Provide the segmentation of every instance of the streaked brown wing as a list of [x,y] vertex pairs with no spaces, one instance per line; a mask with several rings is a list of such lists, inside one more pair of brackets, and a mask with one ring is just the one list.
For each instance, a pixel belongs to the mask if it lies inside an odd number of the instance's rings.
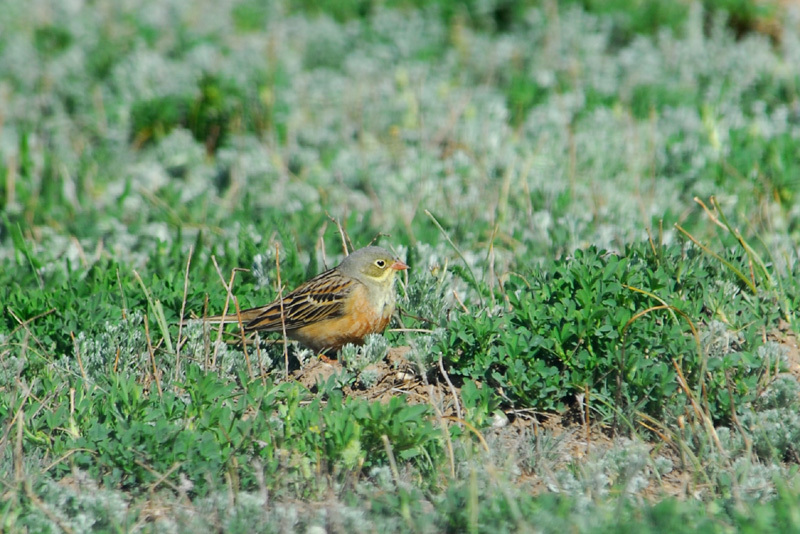
[[[337,270],[331,269],[313,278],[290,293],[283,298],[283,308],[285,319],[285,329],[291,330],[324,320],[339,317],[343,314],[345,300],[359,282],[352,279],[343,277]],[[281,302],[277,300],[265,307],[255,308],[261,312],[246,325],[246,330],[280,331],[284,328],[281,319]]]

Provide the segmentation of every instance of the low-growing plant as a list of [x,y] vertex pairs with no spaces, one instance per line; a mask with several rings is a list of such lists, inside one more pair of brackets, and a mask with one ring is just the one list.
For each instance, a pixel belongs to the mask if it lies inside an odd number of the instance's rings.
[[491,388],[483,385],[478,386],[473,381],[466,380],[460,390],[460,396],[463,406],[465,420],[477,428],[482,428],[489,424],[494,413],[500,406],[500,402],[498,397]]
[[[780,313],[779,307],[767,293],[755,297],[739,290],[736,277],[713,259],[695,250],[674,247],[655,252],[645,244],[631,246],[619,255],[592,250],[577,251],[574,257],[553,263],[548,269],[530,274],[528,279],[514,278],[504,287],[512,309],[502,314],[459,315],[440,347],[451,367],[451,374],[476,379],[499,389],[514,406],[559,410],[574,402],[575,396],[588,392],[593,408],[606,415],[620,409],[628,418],[638,411],[657,418],[682,413],[687,389],[705,399],[715,420],[728,421],[731,405],[755,398],[759,370],[774,364],[753,356],[758,344],[756,332],[746,327],[754,322],[773,321]],[[716,326],[717,335],[710,333],[701,339],[692,334],[704,321]],[[731,336],[732,328],[737,328],[736,342],[717,348],[719,336]],[[733,291],[717,301],[719,283],[729,284]],[[727,262],[742,262],[742,258],[728,256]],[[729,323],[714,322],[720,316]]]
[[203,143],[209,153],[216,152],[219,147],[225,145],[228,137],[244,130],[260,135],[275,126],[272,111],[257,95],[244,92],[239,85],[214,75],[206,74],[197,81],[197,95],[169,95],[136,102],[131,109],[132,118],[130,138],[138,147],[156,141],[164,137],[177,127],[187,128],[198,142]]

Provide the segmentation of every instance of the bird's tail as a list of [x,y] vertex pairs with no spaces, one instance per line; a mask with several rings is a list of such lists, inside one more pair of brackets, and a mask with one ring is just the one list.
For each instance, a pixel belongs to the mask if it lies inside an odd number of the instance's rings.
[[[235,313],[223,315],[218,315],[203,317],[196,317],[192,320],[201,320],[207,323],[216,324],[240,324],[246,326],[258,317],[264,311],[266,307],[260,307],[242,310],[238,313]],[[183,321],[184,326],[188,321]]]

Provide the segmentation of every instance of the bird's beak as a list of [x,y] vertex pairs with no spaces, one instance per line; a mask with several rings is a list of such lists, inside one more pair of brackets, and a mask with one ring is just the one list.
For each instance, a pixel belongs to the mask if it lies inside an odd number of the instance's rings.
[[392,269],[398,271],[404,270],[408,269],[408,265],[403,262],[399,260],[395,260],[393,264],[389,267]]

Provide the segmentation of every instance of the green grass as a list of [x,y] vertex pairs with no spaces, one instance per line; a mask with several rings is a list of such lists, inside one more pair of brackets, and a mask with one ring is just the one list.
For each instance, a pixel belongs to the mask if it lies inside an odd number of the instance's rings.
[[[776,5],[745,2],[664,5],[658,2],[256,2],[246,1],[125,4],[104,0],[89,8],[44,2],[36,11],[14,1],[0,15],[0,63],[3,67],[0,136],[0,531],[58,532],[164,530],[387,532],[784,532],[798,530],[800,395],[796,346],[798,306],[798,121],[797,29],[788,24],[775,36]],[[341,232],[358,248],[375,241],[396,251],[411,267],[396,289],[402,313],[386,334],[342,351],[342,367],[317,378],[287,373],[314,368],[315,355],[290,347],[288,370],[276,335],[242,347],[234,327],[220,341],[216,327],[181,320],[233,307],[225,287],[233,275],[233,292],[241,308],[263,304],[341,259]]]

